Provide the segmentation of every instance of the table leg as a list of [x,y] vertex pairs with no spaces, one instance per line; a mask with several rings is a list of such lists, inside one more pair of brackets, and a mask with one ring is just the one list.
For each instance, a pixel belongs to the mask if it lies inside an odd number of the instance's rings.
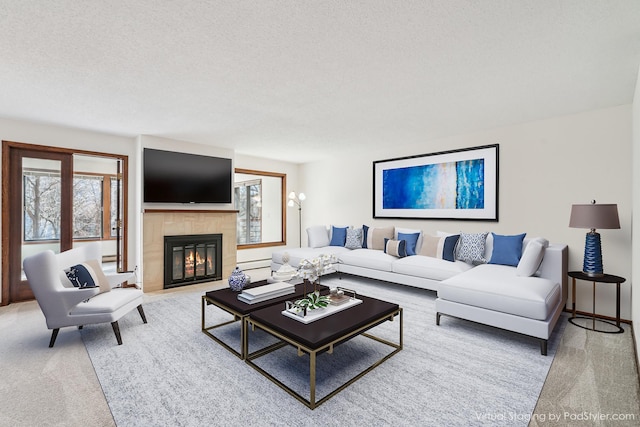
[[241,318],[240,322],[241,322],[240,340],[241,346],[241,352],[240,356],[241,360],[245,360],[248,353],[248,321],[245,320],[249,318],[246,316]]
[[572,278],[572,304],[573,318],[577,317],[576,316],[576,278]]
[[201,313],[201,330],[205,330],[205,298],[206,297],[202,296],[201,301],[202,310]]
[[619,328],[620,326],[620,283],[617,283],[616,290],[616,324]]
[[309,398],[310,408],[313,409],[316,407],[316,351],[312,351],[310,354],[310,400]]
[[595,306],[596,286],[596,282],[593,282],[593,294],[592,311],[593,315],[592,324],[592,330],[596,331],[595,330],[595,321],[596,315]]

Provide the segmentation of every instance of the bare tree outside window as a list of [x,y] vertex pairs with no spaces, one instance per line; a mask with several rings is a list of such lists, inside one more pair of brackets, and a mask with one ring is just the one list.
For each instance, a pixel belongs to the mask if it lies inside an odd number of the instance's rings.
[[89,176],[75,175],[73,181],[73,237],[77,239],[90,238],[102,238],[102,211],[103,201],[102,186],[103,176]]
[[[60,240],[60,222],[61,179],[59,172],[42,170],[24,170],[23,175],[24,187],[24,241],[37,241]],[[111,178],[111,189],[110,194],[103,194],[103,181],[106,176],[75,174],[73,180],[73,239],[103,239],[103,227],[108,226],[112,228],[115,224],[116,213],[115,192],[116,180]],[[111,197],[112,202],[108,223],[103,220],[104,196]],[[114,231],[107,234],[116,235]]]
[[238,211],[237,220],[237,244],[261,243],[262,239],[262,187],[260,179],[251,181],[239,182],[235,183],[235,207]]
[[61,181],[59,173],[35,172],[26,172],[23,174],[24,202],[24,241],[59,240],[60,234],[60,219]]

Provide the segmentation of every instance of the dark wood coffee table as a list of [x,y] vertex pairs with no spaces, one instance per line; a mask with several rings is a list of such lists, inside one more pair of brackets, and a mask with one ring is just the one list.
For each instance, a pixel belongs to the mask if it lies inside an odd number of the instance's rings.
[[[294,293],[253,304],[249,304],[241,301],[237,298],[240,292],[235,292],[228,288],[221,289],[207,292],[202,297],[201,331],[232,353],[244,360],[246,355],[244,344],[247,331],[244,319],[249,313],[276,304],[279,306],[284,306],[284,302],[290,300],[292,301],[303,297],[305,290],[308,293],[313,291],[313,286],[307,284],[305,288],[300,279],[295,279],[291,283],[296,283]],[[239,351],[233,348],[210,332],[212,330],[239,321],[240,323],[240,339],[241,347]],[[205,306],[212,304],[233,316],[232,320],[208,326],[206,324],[206,313]],[[264,280],[249,284],[246,288],[251,288],[266,285],[268,281]],[[321,286],[322,291],[328,291],[328,288]]]
[[[246,331],[249,327],[261,329],[280,339],[279,343],[249,354],[249,337],[245,334],[243,353],[246,355],[245,362],[311,409],[315,408],[329,399],[400,351],[403,346],[403,331],[402,308],[396,304],[360,295],[356,296],[362,303],[308,324],[303,323],[282,314],[285,304],[279,304],[253,311],[246,316],[244,320]],[[358,335],[362,335],[396,349],[316,402],[316,356],[323,352],[333,353],[334,347]],[[298,355],[309,354],[310,372],[310,395],[307,399],[255,364],[254,360],[288,344],[297,349]],[[399,343],[393,343],[365,332],[387,321],[392,321],[399,315]]]

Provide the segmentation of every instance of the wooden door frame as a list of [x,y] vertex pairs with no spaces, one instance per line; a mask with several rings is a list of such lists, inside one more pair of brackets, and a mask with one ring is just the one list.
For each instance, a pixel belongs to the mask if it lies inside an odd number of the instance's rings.
[[2,259],[2,280],[0,306],[10,304],[10,273],[9,264],[11,259],[9,249],[11,224],[9,220],[10,216],[9,195],[11,190],[9,181],[11,154],[13,150],[30,150],[73,155],[73,154],[103,157],[109,157],[122,160],[122,199],[123,203],[122,210],[122,221],[125,231],[122,235],[122,267],[127,270],[128,245],[128,156],[117,154],[39,145],[3,140],[2,145]]

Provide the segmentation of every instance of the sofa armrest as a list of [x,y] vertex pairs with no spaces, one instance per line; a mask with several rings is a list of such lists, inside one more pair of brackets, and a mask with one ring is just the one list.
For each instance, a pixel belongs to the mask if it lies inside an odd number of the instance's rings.
[[75,306],[83,301],[87,300],[96,295],[100,292],[99,287],[85,288],[75,288],[63,288],[58,290],[57,293],[63,305],[66,309],[67,314]]
[[553,281],[553,282],[561,284],[563,291],[562,303],[565,304],[567,299],[568,291],[568,246],[564,244],[550,244],[545,250],[544,257],[539,270],[539,276]]
[[110,286],[112,288],[116,287],[127,282],[135,277],[135,273],[133,272],[113,273],[105,273]]

